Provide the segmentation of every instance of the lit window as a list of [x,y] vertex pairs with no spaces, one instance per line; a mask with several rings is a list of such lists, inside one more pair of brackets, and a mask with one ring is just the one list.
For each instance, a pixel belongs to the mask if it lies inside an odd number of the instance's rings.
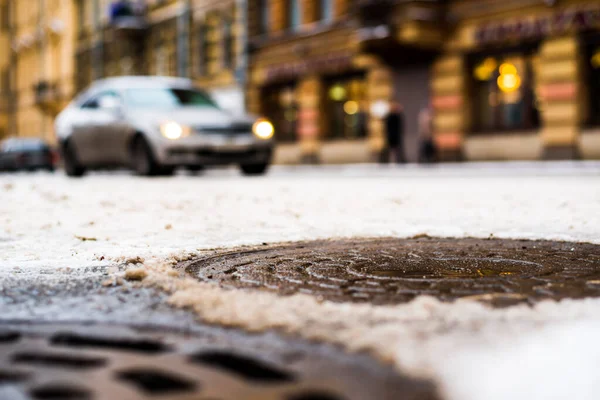
[[473,131],[481,131],[527,130],[539,127],[539,115],[533,82],[533,59],[532,55],[516,54],[497,57],[482,57],[475,60],[472,69],[472,91],[471,96],[473,103]]

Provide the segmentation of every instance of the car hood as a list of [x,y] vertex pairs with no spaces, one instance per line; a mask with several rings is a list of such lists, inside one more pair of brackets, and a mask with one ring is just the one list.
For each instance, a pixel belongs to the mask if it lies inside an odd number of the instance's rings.
[[183,125],[191,126],[199,128],[206,127],[226,127],[234,124],[247,123],[253,123],[257,118],[250,115],[233,115],[223,110],[205,107],[191,107],[187,108],[181,108],[168,110],[144,109],[146,110],[137,109],[127,110],[128,117],[136,121],[142,121],[156,125],[168,121],[173,121]]

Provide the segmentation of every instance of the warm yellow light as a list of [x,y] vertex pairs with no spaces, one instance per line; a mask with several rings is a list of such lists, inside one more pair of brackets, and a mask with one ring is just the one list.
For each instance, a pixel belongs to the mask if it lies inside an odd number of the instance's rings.
[[593,68],[600,68],[600,48],[596,50],[596,51],[593,55],[590,61]]
[[160,125],[160,131],[163,136],[168,139],[175,140],[179,139],[188,135],[189,135],[189,128],[185,126],[179,124],[173,121],[169,121],[164,123]]
[[346,114],[350,115],[354,115],[355,114],[359,111],[359,107],[357,102],[355,101],[348,101],[346,102],[345,102],[343,107]]
[[346,95],[346,89],[341,85],[339,84],[335,84],[337,85],[332,86],[330,90],[329,91],[329,95],[332,100],[337,101],[341,101],[345,99]]
[[474,74],[475,78],[481,81],[486,81],[490,80],[493,74],[497,67],[497,63],[495,59],[491,57],[488,57],[482,62],[477,66],[476,66],[474,70]]
[[515,91],[519,89],[521,85],[521,79],[519,75],[513,74],[503,74],[498,77],[497,82],[498,86],[502,91],[506,93],[510,93]]
[[514,92],[520,88],[521,84],[521,78],[518,73],[517,69],[514,64],[508,63],[503,63],[499,68],[500,75],[497,80],[498,87],[505,93],[510,93]]
[[499,67],[499,71],[501,75],[517,75],[517,69],[513,64],[509,63],[504,63]]
[[274,134],[274,128],[272,124],[268,120],[264,119],[260,119],[254,123],[253,127],[253,131],[254,135],[261,139],[265,139],[264,140],[272,138]]

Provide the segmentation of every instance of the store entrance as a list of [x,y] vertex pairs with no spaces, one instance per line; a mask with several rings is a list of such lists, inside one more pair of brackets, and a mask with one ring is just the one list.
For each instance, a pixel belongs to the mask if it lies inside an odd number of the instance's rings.
[[419,112],[429,106],[430,98],[429,86],[430,80],[429,64],[425,64],[407,67],[403,67],[395,71],[395,100],[404,106],[404,145],[405,157],[408,162],[418,162],[419,142],[418,134],[419,126]]

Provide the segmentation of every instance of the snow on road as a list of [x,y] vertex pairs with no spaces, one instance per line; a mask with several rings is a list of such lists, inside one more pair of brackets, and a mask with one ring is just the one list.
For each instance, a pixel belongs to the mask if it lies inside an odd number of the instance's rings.
[[[280,168],[265,178],[242,178],[232,171],[212,172],[200,177],[181,175],[171,178],[143,179],[124,174],[96,174],[74,181],[57,174],[0,175],[0,273],[8,273],[14,268],[34,274],[54,268],[105,265],[139,256],[154,264],[167,257],[209,248],[328,237],[433,235],[554,239],[600,243],[600,163],[546,163],[542,164],[475,164],[445,168],[382,168],[375,166],[316,168]],[[520,307],[494,311],[469,301],[446,305],[425,297],[407,305],[392,307],[319,303],[305,295],[276,302],[278,306],[268,307],[274,295],[245,294],[189,284],[185,287],[193,292],[176,294],[173,301],[188,304],[190,298],[200,304],[197,311],[205,317],[209,306],[222,311],[211,319],[216,322],[231,317],[229,323],[260,328],[276,326],[307,336],[344,343],[351,348],[366,347],[411,372],[434,376],[450,399],[565,398],[569,388],[576,390],[574,398],[589,399],[600,390],[599,353],[588,349],[596,348],[595,339],[600,333],[600,300],[545,302],[534,308]],[[255,300],[256,319],[234,310]],[[338,322],[357,329],[339,330],[342,339],[331,325],[332,314]],[[285,314],[288,306],[293,309],[294,320]],[[591,368],[568,368],[565,362]]]
[[87,266],[133,256],[156,257],[204,248],[327,237],[374,236],[409,236],[420,233],[447,236],[486,236],[576,240],[600,242],[600,210],[599,164],[597,168],[554,169],[544,166],[533,169],[496,166],[484,168],[455,168],[453,172],[422,169],[352,168],[297,171],[281,169],[264,178],[244,178],[233,172],[215,173],[202,177],[180,175],[173,178],[142,179],[125,174],[96,174],[76,181],[58,174],[0,175],[0,266],[31,268],[38,266]]

